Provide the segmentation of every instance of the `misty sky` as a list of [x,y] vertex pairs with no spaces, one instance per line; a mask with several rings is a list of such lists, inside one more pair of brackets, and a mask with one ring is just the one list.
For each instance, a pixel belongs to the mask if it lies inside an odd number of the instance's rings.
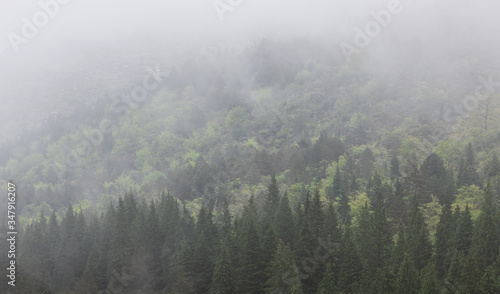
[[[8,34],[13,33],[22,36],[23,18],[30,20],[42,9],[38,1],[29,0],[23,1],[0,0],[0,126],[3,138],[15,135],[21,128],[36,125],[51,113],[64,112],[73,99],[82,99],[82,93],[94,98],[104,95],[106,90],[125,88],[137,78],[143,76],[146,68],[159,63],[165,66],[181,62],[191,55],[197,55],[217,47],[229,47],[240,48],[261,38],[282,39],[311,35],[332,43],[337,55],[342,56],[339,46],[340,42],[353,43],[355,27],[362,28],[375,17],[370,13],[386,9],[391,1],[344,1],[226,0],[171,1],[147,0],[143,1],[117,0],[104,1],[90,0],[73,0],[66,4],[58,4],[59,10],[26,44],[20,44],[17,54],[9,42]],[[500,22],[498,16],[500,5],[491,0],[473,1],[430,0],[418,1],[402,1],[398,2],[402,11],[392,17],[391,21],[362,53],[368,55],[380,71],[393,71],[416,55],[429,61],[429,66],[445,60],[461,60],[474,52],[479,56],[474,64],[459,66],[474,71],[490,71],[489,64],[498,64],[499,34]],[[214,7],[215,2],[234,6],[223,14],[223,21]],[[46,4],[52,1],[42,0]]]

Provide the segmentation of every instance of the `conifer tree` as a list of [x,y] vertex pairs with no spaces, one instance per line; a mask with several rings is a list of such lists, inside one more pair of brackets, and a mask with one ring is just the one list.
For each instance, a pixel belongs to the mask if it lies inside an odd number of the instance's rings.
[[277,238],[281,239],[285,244],[289,246],[293,246],[295,238],[295,232],[294,219],[291,208],[290,208],[287,194],[286,191],[280,199],[279,204],[274,220],[273,227]]
[[258,234],[256,225],[257,221],[257,216],[254,204],[253,195],[245,207],[241,217],[241,224],[239,224],[238,241],[239,252],[240,254],[238,260],[238,277],[236,285],[237,292],[242,293],[262,293],[263,290],[261,282],[264,278],[264,273],[262,272],[260,239]]
[[[304,293],[302,289],[301,281],[299,276],[298,269],[293,258],[291,249],[280,240],[279,240],[276,252],[271,263],[271,272],[272,274],[266,284],[266,293],[277,293],[300,294]],[[254,292],[243,292],[246,293],[256,293]]]
[[433,256],[427,265],[423,268],[422,273],[422,285],[421,294],[441,294],[440,283],[438,279],[436,267],[435,257]]
[[264,209],[264,218],[265,222],[272,222],[274,218],[274,215],[278,207],[280,197],[279,196],[279,190],[274,172],[271,176],[271,182],[269,186],[268,187],[268,194],[265,202]]
[[458,179],[457,183],[459,188],[463,186],[478,185],[479,179],[478,175],[476,171],[476,165],[474,152],[473,147],[470,142],[464,149],[464,154],[461,159],[460,162],[458,174]]
[[420,278],[418,272],[415,267],[412,260],[411,260],[410,256],[406,255],[405,256],[399,270],[396,282],[396,293],[414,294],[418,294],[420,290]]
[[472,247],[473,255],[474,259],[477,263],[478,267],[482,274],[485,268],[494,263],[499,253],[500,236],[499,235],[499,220],[497,214],[497,210],[496,203],[494,203],[491,189],[488,183],[484,193],[484,201],[481,213],[478,218],[474,232]]
[[439,222],[436,231],[435,235],[436,259],[436,267],[439,278],[443,279],[446,275],[446,272],[449,266],[451,260],[450,249],[452,248],[454,236],[454,221],[450,201],[448,196],[442,209]]
[[362,261],[358,252],[357,247],[354,242],[351,232],[350,228],[346,228],[344,234],[341,245],[340,250],[339,272],[338,283],[339,290],[348,293],[355,293],[354,291],[359,285],[361,278],[362,271],[363,267]]
[[459,220],[456,228],[456,232],[454,236],[454,246],[450,247],[462,252],[466,255],[468,254],[472,243],[473,231],[473,224],[470,213],[468,203],[466,207]]
[[320,283],[318,286],[317,294],[325,294],[334,293],[338,292],[337,285],[337,276],[335,275],[334,266],[332,262],[328,262],[326,266],[325,271],[323,274],[323,278],[322,278]]
[[432,245],[429,239],[429,234],[424,221],[424,218],[418,206],[417,202],[416,197],[414,197],[412,207],[410,213],[409,220],[409,224],[407,228],[406,235],[407,240],[406,243],[408,247],[408,253],[409,257],[412,261],[416,269],[419,271],[426,265],[428,261],[431,256],[432,250]]
[[213,276],[210,288],[210,294],[231,294],[235,293],[235,288],[234,281],[233,270],[231,266],[231,258],[227,247],[223,242],[223,244],[215,265]]

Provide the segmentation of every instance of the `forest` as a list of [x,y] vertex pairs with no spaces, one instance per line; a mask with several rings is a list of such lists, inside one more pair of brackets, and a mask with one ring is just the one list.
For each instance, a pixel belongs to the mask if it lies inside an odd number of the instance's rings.
[[[338,42],[314,37],[297,37],[285,39],[259,39],[237,49],[222,47],[189,57],[180,64],[123,64],[124,75],[130,75],[133,83],[90,91],[79,91],[63,111],[49,115],[40,125],[22,129],[17,137],[0,141],[0,187],[7,192],[7,180],[17,185],[16,212],[16,293],[164,293],[244,293],[419,293],[500,293],[500,126],[499,63],[494,47],[485,46],[473,51],[459,44],[443,51],[424,50],[425,45],[401,38],[397,46],[382,47],[384,54],[365,52],[351,56],[347,63],[338,48]],[[97,49],[86,52],[90,59],[117,62],[110,53],[102,53]],[[7,232],[7,201],[0,202],[0,231]],[[70,92],[87,80],[75,73],[74,81],[64,80]],[[0,283],[5,294],[9,277],[2,273]],[[8,252],[9,242],[2,237],[0,252]],[[1,253],[0,264],[9,267],[8,255]],[[136,89],[146,89],[141,97]]]

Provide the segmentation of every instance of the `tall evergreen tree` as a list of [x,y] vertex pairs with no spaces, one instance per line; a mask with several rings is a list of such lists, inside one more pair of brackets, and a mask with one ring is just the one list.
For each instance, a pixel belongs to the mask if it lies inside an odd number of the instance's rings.
[[340,254],[338,284],[339,290],[348,293],[356,293],[359,288],[359,283],[360,283],[363,265],[356,246],[352,236],[350,228],[346,228],[345,230],[340,249]]
[[409,258],[410,258],[415,266],[415,268],[419,271],[426,265],[432,253],[432,245],[429,239],[429,233],[426,227],[423,216],[418,206],[418,202],[415,196],[412,201],[413,202],[409,218],[409,224],[406,232],[408,251]]
[[271,176],[271,182],[269,186],[268,187],[268,193],[264,206],[264,216],[265,222],[273,223],[272,222],[274,218],[274,215],[278,207],[279,201],[280,200],[279,193],[279,188],[276,180],[274,172]]
[[231,266],[231,258],[227,247],[223,242],[222,247],[216,262],[210,288],[210,294],[231,294],[235,293],[235,288],[234,281],[233,270]]
[[462,252],[466,255],[468,254],[472,243],[473,231],[473,224],[470,213],[469,208],[467,203],[466,207],[459,220],[456,228],[456,232],[454,236],[454,246],[450,247]]
[[254,204],[253,195],[245,207],[241,217],[241,224],[239,224],[238,241],[239,252],[240,254],[238,260],[238,277],[236,285],[237,292],[242,293],[261,293],[263,292],[261,281],[264,280],[264,273],[262,272],[260,239],[257,230],[257,216]]
[[411,258],[406,254],[401,265],[399,271],[396,282],[396,293],[414,294],[418,294],[420,290],[420,279],[419,274],[415,267]]
[[[291,249],[280,240],[279,239],[277,250],[271,262],[271,271],[272,275],[266,284],[266,293],[278,293],[299,294],[303,293],[297,266],[295,264]],[[247,292],[251,294],[255,292]]]
[[422,271],[422,283],[421,294],[440,294],[441,292],[440,282],[438,279],[438,274],[436,268],[435,258],[433,257]]
[[435,153],[431,153],[423,162],[420,168],[424,182],[426,194],[425,197],[429,199],[431,194],[439,198],[440,203],[444,203],[446,195],[446,185],[443,185],[447,178],[447,173],[444,164],[443,160]]
[[460,161],[459,169],[458,174],[458,182],[457,180],[458,187],[474,185],[479,185],[479,177],[477,173],[476,168],[475,156],[472,144],[470,143],[465,146],[464,153]]
[[451,261],[450,248],[452,248],[454,236],[454,221],[450,201],[448,197],[444,204],[442,208],[439,222],[437,226],[435,235],[436,261],[436,267],[439,278],[445,278],[447,270]]
[[289,246],[293,246],[295,238],[295,232],[294,217],[291,208],[290,208],[287,194],[286,191],[280,199],[278,208],[275,215],[273,227],[277,238],[281,239],[285,244]]
[[496,203],[494,203],[491,189],[489,183],[485,190],[483,207],[476,224],[472,245],[473,256],[475,261],[477,262],[478,267],[481,272],[495,261],[499,253],[500,238],[499,233],[499,220],[497,214],[497,210]]

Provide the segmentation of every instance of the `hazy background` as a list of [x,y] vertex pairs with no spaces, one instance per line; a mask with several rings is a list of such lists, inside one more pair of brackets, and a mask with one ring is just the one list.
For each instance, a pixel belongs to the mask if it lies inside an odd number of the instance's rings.
[[[148,68],[160,64],[165,72],[174,64],[180,64],[189,57],[214,54],[217,50],[242,50],[246,44],[252,44],[263,38],[286,39],[304,36],[318,38],[331,45],[335,62],[340,65],[346,63],[339,48],[340,41],[353,43],[355,25],[362,28],[373,19],[370,12],[387,8],[388,1],[326,1],[244,0],[232,10],[224,14],[224,20],[220,20],[211,0],[193,1],[118,1],[74,0],[65,5],[60,5],[60,10],[38,34],[26,44],[21,45],[19,53],[15,54],[8,42],[7,35],[10,31],[21,35],[22,17],[31,19],[40,8],[37,1],[20,1],[0,0],[0,96],[0,142],[17,136],[22,129],[38,125],[51,114],[69,114],[80,102],[101,99],[111,91],[119,91],[132,87],[137,79],[141,79]],[[397,78],[402,78],[410,71],[423,69],[431,75],[435,66],[453,61],[449,71],[450,83],[470,75],[470,84],[461,82],[456,88],[456,95],[469,92],[477,82],[473,75],[494,72],[499,59],[499,4],[495,1],[450,1],[425,1],[400,1],[403,9],[361,53],[368,55],[366,66],[372,66],[374,70],[393,74]],[[461,57],[470,56],[472,51],[475,57],[472,61],[461,61]]]

